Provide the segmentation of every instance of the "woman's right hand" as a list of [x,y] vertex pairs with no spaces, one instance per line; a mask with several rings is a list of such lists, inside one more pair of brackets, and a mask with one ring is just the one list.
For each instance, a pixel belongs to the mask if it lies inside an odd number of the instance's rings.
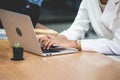
[[[68,40],[65,36],[61,35],[57,36],[47,35],[47,36],[40,38],[39,41],[42,46],[40,46],[44,48],[42,49],[48,49],[52,46],[56,46],[57,45],[58,46],[63,46],[61,43]],[[59,44],[60,44],[61,45],[59,45]]]
[[39,39],[39,41],[42,46],[40,46],[44,48],[47,41],[50,39],[54,38],[56,36],[47,35]]

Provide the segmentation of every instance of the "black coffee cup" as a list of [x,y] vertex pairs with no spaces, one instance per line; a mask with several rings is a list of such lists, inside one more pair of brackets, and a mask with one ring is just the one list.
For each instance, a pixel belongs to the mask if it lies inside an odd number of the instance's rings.
[[11,60],[17,61],[24,60],[23,55],[24,49],[22,47],[18,47],[18,48],[13,47],[13,58]]

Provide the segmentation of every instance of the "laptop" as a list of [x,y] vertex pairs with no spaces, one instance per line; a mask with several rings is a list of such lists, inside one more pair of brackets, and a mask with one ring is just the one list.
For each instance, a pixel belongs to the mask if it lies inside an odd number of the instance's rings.
[[78,52],[78,50],[73,48],[65,48],[59,47],[51,48],[53,49],[46,51],[48,50],[44,50],[42,49],[40,44],[38,40],[37,42],[36,33],[34,32],[34,28],[31,20],[29,16],[27,15],[22,14],[6,10],[0,9],[0,19],[2,22],[4,28],[6,32],[6,34],[8,38],[10,45],[13,46],[16,41],[20,43],[20,47],[23,47],[25,51],[32,52],[30,53],[37,54],[43,56],[57,55],[60,54],[74,53]]

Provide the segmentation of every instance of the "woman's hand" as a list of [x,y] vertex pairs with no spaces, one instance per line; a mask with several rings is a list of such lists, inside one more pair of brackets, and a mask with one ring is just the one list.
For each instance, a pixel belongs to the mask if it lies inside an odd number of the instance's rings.
[[47,46],[45,45],[46,43],[47,42],[51,39],[56,37],[55,36],[47,35],[39,39],[39,41],[42,46],[41,47],[45,48]]
[[44,49],[48,49],[52,46],[60,46],[68,48],[78,48],[78,46],[75,40],[69,40],[64,36],[62,35],[58,36],[54,36],[48,35],[44,37],[39,39],[40,43],[42,44],[42,46]]
[[[49,49],[51,46],[62,46],[61,42],[68,39],[64,36],[61,35],[60,36],[51,36],[51,35],[48,35],[39,39],[40,44],[40,42],[43,48],[43,49]],[[60,44],[59,44],[60,43]],[[61,45],[60,44],[61,44]]]

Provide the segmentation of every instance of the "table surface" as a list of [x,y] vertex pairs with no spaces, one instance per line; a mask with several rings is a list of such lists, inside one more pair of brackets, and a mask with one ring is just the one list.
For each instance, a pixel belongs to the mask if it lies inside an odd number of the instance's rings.
[[21,61],[13,61],[11,60],[12,56],[12,49],[10,45],[9,44],[8,40],[6,40],[0,39],[0,80],[120,80],[120,62],[118,62],[100,53],[92,52],[80,52],[72,54],[59,55],[55,56],[43,57],[27,52],[24,52],[24,56],[25,60]]

